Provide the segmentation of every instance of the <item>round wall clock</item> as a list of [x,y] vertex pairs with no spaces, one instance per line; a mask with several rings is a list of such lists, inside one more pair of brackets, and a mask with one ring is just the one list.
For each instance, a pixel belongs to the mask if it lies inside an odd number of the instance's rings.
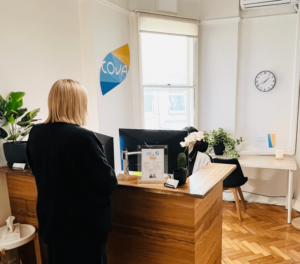
[[256,76],[255,81],[255,85],[258,90],[262,92],[267,92],[271,90],[275,87],[276,81],[275,75],[272,72],[268,71],[262,71]]

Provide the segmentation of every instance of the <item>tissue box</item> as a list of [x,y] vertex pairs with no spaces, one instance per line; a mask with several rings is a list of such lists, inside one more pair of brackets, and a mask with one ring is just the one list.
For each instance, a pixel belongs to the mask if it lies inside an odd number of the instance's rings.
[[1,228],[0,229],[0,235],[2,232],[2,241],[11,241],[16,240],[21,238],[20,233],[20,223],[12,225],[14,226],[14,230],[13,232],[9,232],[9,229],[5,226]]

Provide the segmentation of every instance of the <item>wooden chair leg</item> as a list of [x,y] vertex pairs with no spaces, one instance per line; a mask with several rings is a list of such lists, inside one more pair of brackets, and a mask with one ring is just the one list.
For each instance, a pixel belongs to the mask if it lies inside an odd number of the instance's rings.
[[237,188],[237,189],[241,200],[243,205],[246,210],[247,208],[247,204],[244,198],[242,191],[240,187]]
[[229,190],[231,190],[233,192],[236,204],[237,211],[239,219],[240,220],[242,220],[241,211],[240,206],[239,199],[237,191],[237,188],[229,188]]
[[35,252],[36,258],[36,260],[37,264],[42,264],[42,261],[40,248],[39,237],[38,233],[37,231],[34,239]]

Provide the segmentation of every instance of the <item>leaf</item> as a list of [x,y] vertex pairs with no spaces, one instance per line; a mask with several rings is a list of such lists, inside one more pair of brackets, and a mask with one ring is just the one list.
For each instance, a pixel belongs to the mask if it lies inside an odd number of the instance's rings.
[[178,168],[186,168],[187,163],[186,158],[186,157],[185,153],[180,153],[178,156],[177,160],[178,166]]
[[0,128],[0,138],[6,138],[8,135],[6,131],[2,128]]
[[8,102],[6,107],[7,107],[8,110],[15,111],[19,109],[23,105],[23,101],[22,98],[24,97],[25,93],[23,92],[14,92],[10,93]]
[[40,108],[33,110],[27,113],[21,120],[21,122],[25,122],[27,121],[31,122],[32,121],[35,116],[36,118],[36,116],[40,110]]
[[27,109],[28,108],[21,108],[17,110],[15,115],[14,116],[15,120],[16,119],[20,117],[24,114],[26,113]]
[[31,121],[20,121],[16,123],[18,124],[18,125],[22,127],[25,127],[29,125]]
[[22,133],[21,132],[21,136],[25,137],[26,136],[28,135],[31,130],[32,126],[31,127]]
[[32,120],[31,121],[31,122],[35,122],[43,119],[34,119]]
[[7,121],[7,119],[2,111],[0,109],[0,125],[2,125],[6,123]]
[[20,135],[20,133],[15,133],[17,134],[11,135],[11,136],[6,139],[8,140],[17,140]]
[[3,99],[3,98],[0,94],[0,111],[5,112],[6,107],[7,103],[7,101]]
[[17,112],[15,111],[8,110],[7,112],[6,110],[5,116],[8,120],[10,116],[13,115],[13,116],[17,114]]
[[10,124],[14,124],[15,122],[15,120],[12,114],[8,119],[7,122],[2,126],[6,126]]

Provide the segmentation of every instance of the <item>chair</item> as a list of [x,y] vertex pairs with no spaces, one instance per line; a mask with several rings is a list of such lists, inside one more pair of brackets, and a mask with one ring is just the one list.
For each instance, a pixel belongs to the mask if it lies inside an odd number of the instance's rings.
[[239,193],[240,198],[245,209],[247,208],[246,202],[243,195],[242,191],[240,187],[245,184],[248,180],[248,178],[244,176],[244,175],[238,160],[236,159],[230,159],[214,158],[213,161],[215,163],[219,163],[236,165],[236,169],[223,181],[223,190],[229,190],[233,192],[235,200],[239,219],[242,220],[241,211],[238,194]]

